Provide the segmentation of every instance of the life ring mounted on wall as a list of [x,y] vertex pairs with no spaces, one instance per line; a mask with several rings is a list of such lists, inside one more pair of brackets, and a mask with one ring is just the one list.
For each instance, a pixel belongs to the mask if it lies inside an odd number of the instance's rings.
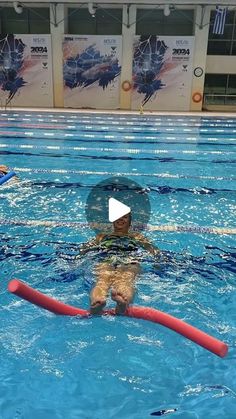
[[192,98],[193,102],[198,103],[200,103],[201,102],[203,98],[201,93],[199,92],[195,92],[192,96]]
[[127,92],[131,90],[132,86],[132,83],[130,81],[126,80],[124,82],[123,80],[122,87],[121,85],[123,91]]

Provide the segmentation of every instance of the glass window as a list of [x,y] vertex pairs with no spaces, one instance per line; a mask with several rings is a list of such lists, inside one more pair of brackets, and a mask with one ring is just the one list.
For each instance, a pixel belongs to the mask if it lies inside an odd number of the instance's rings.
[[[223,39],[227,39],[227,36],[229,36],[229,33],[226,28],[229,27],[229,28],[233,26],[234,25],[235,17],[235,12],[233,11],[228,11],[226,16],[225,25],[225,29],[224,34],[220,35],[214,35],[213,33],[213,29],[216,13],[215,9],[214,11],[211,11],[210,20],[209,35],[209,39],[211,39],[215,37],[216,36],[220,36],[222,40]],[[229,30],[230,32],[230,29]]]
[[226,92],[227,93],[226,102],[224,102],[228,105],[236,105],[236,75],[228,75],[228,80]]
[[23,11],[20,15],[16,13],[13,7],[6,7],[1,10],[1,33],[26,34],[33,34],[50,33],[49,13],[49,8],[33,8],[27,9],[27,7],[23,7]]
[[96,18],[92,16],[89,12],[87,8],[85,9],[80,8],[76,9],[69,8],[68,11],[68,33],[71,34],[96,34]]
[[29,12],[29,33],[40,34],[45,34],[50,33],[50,12],[49,8],[39,8],[37,9],[30,9]]
[[213,29],[216,11],[212,11],[211,14],[209,30],[208,53],[210,55],[236,55],[235,47],[236,33],[236,11],[228,11],[226,17],[224,32],[222,35],[213,34]]
[[236,42],[233,42],[232,49],[232,55],[236,55]]
[[136,35],[164,35],[189,36],[193,35],[194,19],[194,10],[186,10],[172,9],[169,16],[164,15],[163,9],[137,9],[136,26]]
[[228,74],[206,74],[205,78],[204,95],[204,100],[205,104],[208,104],[236,105],[236,75]]
[[2,30],[3,33],[14,33],[25,34],[29,33],[28,20],[28,13],[27,9],[23,8],[23,12],[21,14],[17,14],[12,6],[7,8],[3,8],[1,12]]
[[226,92],[227,84],[227,75],[221,74],[206,74],[205,79],[204,93],[223,94],[227,93]]
[[225,25],[224,32],[224,34],[222,35],[213,34],[213,25],[210,25],[209,35],[209,39],[215,39],[226,40],[230,40],[232,39],[233,29],[234,28],[233,25]]
[[236,75],[229,75],[228,79],[227,94],[231,95],[233,95],[231,94],[236,95]]
[[68,8],[68,33],[70,34],[87,35],[91,34],[110,35],[118,35],[122,34],[122,9],[109,9],[97,8],[94,17],[89,13],[88,8]]
[[231,105],[236,106],[236,97],[226,97],[225,100],[225,105]]
[[213,40],[208,42],[208,47],[207,54],[210,55],[231,55],[231,41],[223,41]]
[[226,24],[234,24],[235,20],[236,14],[234,10],[228,10],[227,13],[226,20]]
[[98,9],[96,14],[97,24],[97,34],[112,35],[117,35],[122,34],[122,9]]

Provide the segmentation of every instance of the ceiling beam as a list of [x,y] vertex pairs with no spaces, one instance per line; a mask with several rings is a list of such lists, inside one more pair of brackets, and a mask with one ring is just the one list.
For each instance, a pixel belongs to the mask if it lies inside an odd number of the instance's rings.
[[[165,4],[184,6],[210,5],[215,6],[219,4],[223,6],[223,5],[228,6],[232,6],[236,7],[236,3],[235,0],[220,0],[220,2],[215,0],[206,0],[200,1],[192,0],[172,0],[174,1],[166,0],[167,1],[159,0],[125,0],[127,1],[121,0],[97,0],[92,3],[96,4],[109,6],[107,5],[114,5],[121,6],[130,4],[135,4],[138,6],[144,6],[151,5],[155,6],[159,5],[164,7]],[[40,0],[42,1],[34,0],[24,1],[19,1],[23,5],[34,6],[42,4],[47,4],[48,5],[53,3],[69,5],[80,5],[89,3],[84,0],[66,0],[62,1],[54,0]],[[8,1],[0,0],[0,6],[9,6],[13,4],[13,1]]]

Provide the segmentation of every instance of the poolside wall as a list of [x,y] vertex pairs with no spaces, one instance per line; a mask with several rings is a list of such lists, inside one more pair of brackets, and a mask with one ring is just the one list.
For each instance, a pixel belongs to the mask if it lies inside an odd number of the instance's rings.
[[[54,4],[50,4],[50,31],[52,50],[52,61],[50,64],[50,52],[48,56],[48,89],[41,101],[39,92],[42,92],[42,88],[31,91],[31,94],[23,94],[23,88],[26,92],[29,86],[20,88],[9,103],[13,106],[67,107],[84,108],[90,107],[100,109],[104,107],[106,109],[123,109],[128,110],[142,107],[132,104],[133,89],[126,91],[122,88],[123,81],[132,81],[133,55],[133,48],[136,31],[137,6],[134,4],[129,7],[126,5],[121,6],[123,10],[122,17],[123,21],[122,30],[122,48],[121,71],[119,78],[119,83],[116,84],[118,99],[117,104],[102,103],[102,89],[93,90],[94,101],[92,106],[88,105],[88,102],[74,101],[72,106],[65,101],[65,91],[63,77],[63,49],[62,47],[65,34],[68,33],[67,7],[62,4],[57,4],[56,9]],[[207,56],[208,37],[210,17],[210,11],[215,8],[212,6],[204,6],[204,13],[201,5],[195,6],[187,6],[181,6],[181,9],[194,9],[195,13],[193,25],[194,29],[192,59],[190,66],[191,73],[187,88],[185,90],[186,100],[184,106],[181,107],[178,100],[177,87],[171,86],[169,106],[161,100],[161,94],[156,93],[156,103],[152,100],[144,105],[144,109],[149,110],[168,110],[177,111],[181,110],[192,111],[200,111],[202,108],[202,100],[204,89],[204,80],[205,72],[212,73],[224,73],[236,74],[235,57],[231,56]],[[1,91],[1,104],[3,108],[6,104],[9,91]],[[41,69],[44,78],[45,76],[45,69]],[[47,36],[35,34],[34,37]],[[55,9],[57,23],[55,26]],[[23,38],[26,35],[19,35]],[[187,38],[182,36],[183,40]],[[155,7],[150,5],[149,8]],[[144,7],[140,5],[138,7]]]

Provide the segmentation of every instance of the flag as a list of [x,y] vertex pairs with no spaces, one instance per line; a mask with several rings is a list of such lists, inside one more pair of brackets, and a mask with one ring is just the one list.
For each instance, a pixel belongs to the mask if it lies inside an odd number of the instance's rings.
[[224,30],[226,17],[227,13],[227,7],[217,6],[216,5],[216,10],[214,23],[213,28],[213,34],[222,35],[224,34]]

